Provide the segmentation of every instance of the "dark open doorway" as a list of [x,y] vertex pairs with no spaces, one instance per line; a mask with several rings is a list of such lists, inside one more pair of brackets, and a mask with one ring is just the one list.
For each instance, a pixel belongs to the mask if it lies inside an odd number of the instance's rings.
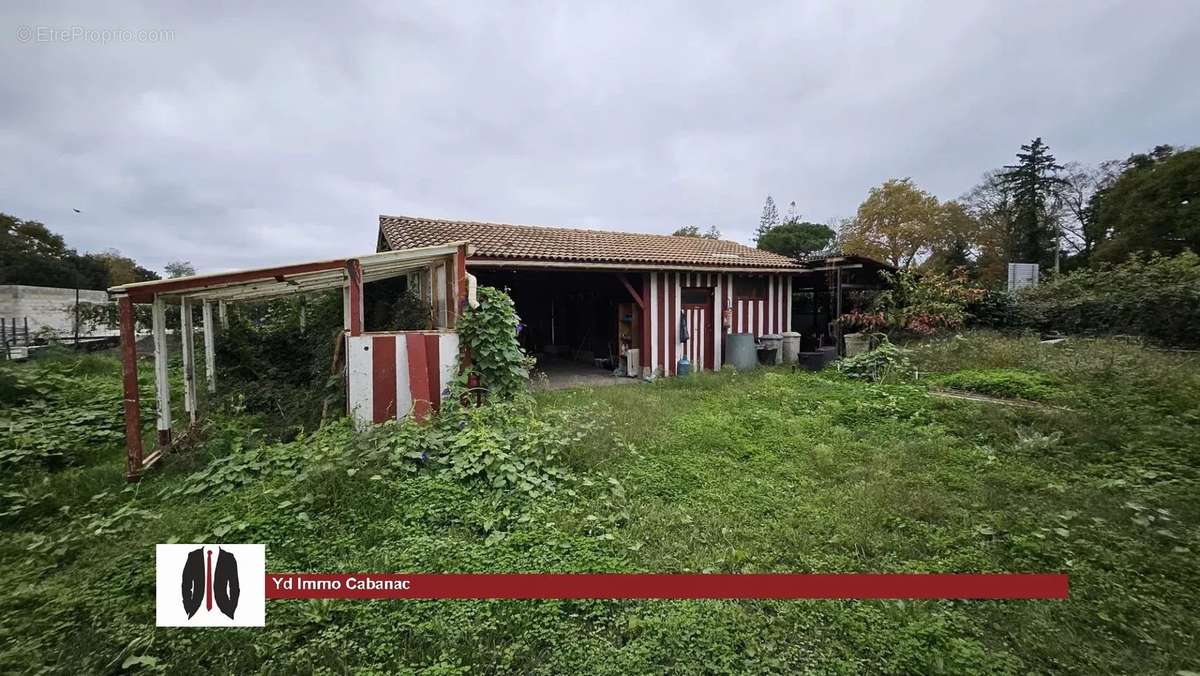
[[[514,302],[523,325],[519,337],[522,347],[538,361],[537,371],[549,378],[549,388],[602,384],[614,379],[613,372],[620,364],[621,351],[619,341],[622,314],[630,314],[631,296],[617,274],[611,271],[499,269],[472,268],[479,284],[507,290]],[[635,274],[626,277],[635,288],[640,288],[640,278]],[[633,347],[640,345],[640,336],[632,336]]]

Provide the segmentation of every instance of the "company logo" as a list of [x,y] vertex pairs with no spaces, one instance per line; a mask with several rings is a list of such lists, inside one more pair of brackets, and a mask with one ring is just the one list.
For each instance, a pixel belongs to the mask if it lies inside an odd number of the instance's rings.
[[265,546],[233,544],[156,545],[156,625],[161,626],[263,626],[265,618]]

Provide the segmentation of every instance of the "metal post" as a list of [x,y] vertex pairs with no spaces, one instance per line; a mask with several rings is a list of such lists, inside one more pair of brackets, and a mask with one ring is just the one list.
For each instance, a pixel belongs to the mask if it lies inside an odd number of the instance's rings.
[[[75,291],[74,316],[74,349],[77,351],[79,347],[79,332],[80,328],[79,309],[79,289],[77,284]],[[14,330],[15,328],[15,319],[14,321]]]
[[842,269],[839,267],[835,267],[836,283],[835,316],[834,320],[836,329],[836,334],[835,338],[838,354],[844,355],[844,350],[841,339],[843,334],[842,327],[839,320],[842,315]]
[[203,301],[202,313],[204,340],[207,389],[209,393],[216,393],[215,355],[215,346],[212,307],[211,301]]
[[197,420],[197,402],[195,376],[194,332],[191,300],[185,296],[181,301],[180,311],[181,315],[181,344],[183,361],[184,381],[184,409],[188,413],[190,425],[194,425]]
[[23,318],[24,323],[24,327],[25,345],[26,348],[30,347],[31,343],[30,336],[28,321],[28,316]]
[[171,421],[170,396],[165,319],[165,305],[161,296],[154,295],[152,307],[152,321],[154,348],[155,379],[158,443],[160,450],[165,449],[171,445]]
[[140,397],[139,393],[134,312],[132,300],[127,296],[121,296],[118,301],[119,312],[123,383],[123,404],[127,453],[127,480],[135,481],[141,476],[143,452],[140,418]]
[[786,332],[792,332],[793,289],[792,291],[793,281],[793,276],[789,275],[787,278],[786,290],[785,329]]

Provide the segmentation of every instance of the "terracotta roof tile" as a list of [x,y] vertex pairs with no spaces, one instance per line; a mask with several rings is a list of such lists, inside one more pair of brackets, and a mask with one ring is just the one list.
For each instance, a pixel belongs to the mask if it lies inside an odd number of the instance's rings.
[[799,263],[790,258],[729,241],[677,236],[435,219],[380,215],[381,244],[391,249],[411,248],[436,245],[447,241],[468,240],[475,246],[475,258],[563,262],[569,261],[622,264],[651,264],[731,268],[800,268]]

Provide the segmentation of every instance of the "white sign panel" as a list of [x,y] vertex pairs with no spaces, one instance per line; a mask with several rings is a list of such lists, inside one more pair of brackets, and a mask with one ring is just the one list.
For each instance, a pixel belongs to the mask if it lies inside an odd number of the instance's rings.
[[1038,284],[1039,272],[1039,265],[1035,263],[1010,263],[1008,266],[1008,289],[1010,292],[1029,287],[1036,287]]

